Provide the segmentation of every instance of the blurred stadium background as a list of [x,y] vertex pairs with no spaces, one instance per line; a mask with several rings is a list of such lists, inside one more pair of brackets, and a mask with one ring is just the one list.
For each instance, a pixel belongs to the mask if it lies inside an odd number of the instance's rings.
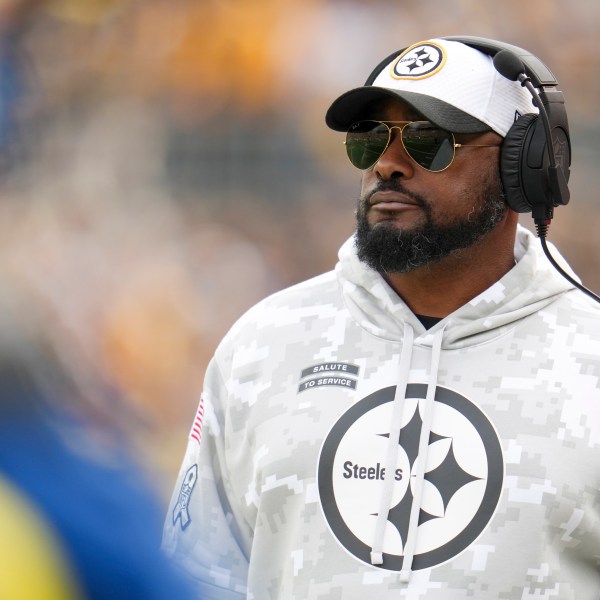
[[331,100],[343,90],[361,83],[379,59],[404,45],[438,35],[467,34],[494,37],[522,46],[541,57],[553,70],[566,97],[574,150],[570,207],[558,208],[549,235],[589,287],[600,292],[600,169],[600,4],[583,0],[506,0],[502,3],[459,0],[0,0],[0,272],[3,283],[26,290],[30,309],[40,315],[65,363],[83,385],[98,391],[96,400],[111,418],[125,425],[165,499],[170,493],[196,407],[206,364],[223,334],[243,311],[267,294],[333,267],[339,245],[351,233],[359,177],[345,159],[340,136],[325,128],[323,115]]

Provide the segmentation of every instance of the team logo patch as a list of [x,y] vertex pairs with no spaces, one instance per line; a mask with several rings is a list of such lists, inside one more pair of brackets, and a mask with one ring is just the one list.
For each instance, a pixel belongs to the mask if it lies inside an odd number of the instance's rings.
[[[437,387],[435,395],[432,424],[425,468],[425,478],[417,530],[417,539],[412,568],[418,570],[432,567],[447,561],[459,554],[475,541],[488,525],[500,498],[504,473],[504,461],[498,435],[485,414],[467,398],[447,388]],[[327,435],[320,453],[318,468],[318,488],[323,513],[333,534],[341,545],[359,560],[371,565],[370,554],[384,481],[388,477],[385,466],[395,388],[391,386],[378,391],[362,399],[342,415]],[[408,384],[405,400],[397,463],[391,475],[394,479],[393,495],[384,537],[382,569],[401,571],[403,564],[403,545],[406,541],[413,495],[412,486],[422,425],[421,416],[427,389],[426,384]]]
[[302,370],[300,377],[300,383],[298,388],[298,392],[330,386],[336,386],[356,389],[357,382],[356,378],[359,372],[359,367],[350,363],[329,362],[314,365]]
[[183,479],[177,502],[173,510],[173,524],[174,526],[179,519],[182,530],[185,530],[191,522],[188,508],[192,492],[196,484],[198,475],[198,468],[196,463],[187,470],[187,471]]
[[420,79],[428,77],[438,72],[444,65],[446,61],[446,55],[443,47],[433,42],[422,42],[412,46],[406,50],[392,63],[391,70],[391,76],[396,79]]

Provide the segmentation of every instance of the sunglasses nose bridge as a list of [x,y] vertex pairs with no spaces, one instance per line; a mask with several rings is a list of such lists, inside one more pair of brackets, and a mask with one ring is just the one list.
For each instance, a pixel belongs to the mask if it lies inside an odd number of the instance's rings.
[[[406,127],[411,123],[409,122],[404,122],[397,124],[392,124],[384,123],[388,129],[388,142],[384,151],[382,155],[388,150],[391,145],[396,139],[398,137],[400,138],[400,142],[403,150],[409,157],[411,157],[410,153],[406,147],[404,141],[403,136],[403,132]],[[394,130],[397,130],[397,135],[394,134]]]
[[390,125],[386,123],[384,123],[388,129],[389,144],[390,143],[392,142],[394,138],[394,134],[393,129],[397,129],[401,137],[404,129],[407,125],[407,123],[403,123],[399,125]]
[[410,172],[415,161],[414,161],[403,140],[403,132],[410,122],[399,122],[398,124],[386,123],[381,123],[386,126],[388,135],[385,147],[381,152],[377,160],[373,166],[379,164],[379,169],[385,171],[389,169],[398,170],[400,161],[403,165],[401,170],[406,173]]

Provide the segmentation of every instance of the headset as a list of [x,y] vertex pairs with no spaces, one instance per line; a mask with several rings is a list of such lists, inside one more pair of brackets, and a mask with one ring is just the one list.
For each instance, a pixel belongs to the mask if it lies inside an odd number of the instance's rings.
[[[531,213],[545,254],[555,269],[576,287],[599,303],[600,298],[564,271],[550,253],[546,243],[546,234],[552,219],[555,207],[568,204],[570,197],[568,186],[571,160],[571,145],[564,97],[552,72],[540,59],[523,48],[504,42],[477,36],[448,36],[439,38],[462,43],[492,57],[497,71],[508,79],[520,82],[531,94],[539,113],[516,114],[515,122],[507,133],[502,144],[500,160],[500,173],[506,201],[510,208],[519,213]],[[369,76],[364,85],[371,86],[381,71],[408,48],[404,48],[395,52],[380,62]]]

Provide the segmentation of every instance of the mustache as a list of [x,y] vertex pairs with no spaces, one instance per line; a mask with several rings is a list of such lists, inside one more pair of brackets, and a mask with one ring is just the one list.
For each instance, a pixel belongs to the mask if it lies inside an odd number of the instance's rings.
[[409,198],[421,207],[428,207],[428,202],[422,196],[407,189],[400,180],[380,180],[374,188],[361,198],[361,203],[363,206],[367,206],[372,196],[376,193],[386,191],[390,191],[402,194]]

